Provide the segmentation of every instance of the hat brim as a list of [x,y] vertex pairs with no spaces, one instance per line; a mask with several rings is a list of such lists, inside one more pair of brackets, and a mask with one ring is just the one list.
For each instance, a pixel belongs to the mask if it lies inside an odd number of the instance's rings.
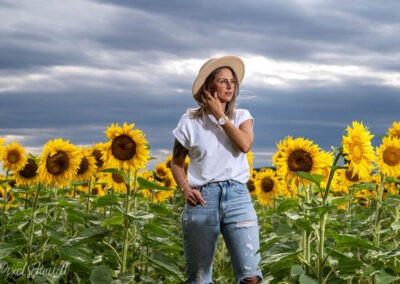
[[233,56],[225,56],[211,59],[204,64],[199,71],[198,75],[194,81],[192,87],[192,95],[194,96],[199,90],[205,81],[208,76],[216,69],[220,67],[227,66],[233,69],[237,76],[238,84],[242,82],[244,76],[245,68],[243,61],[239,57]]

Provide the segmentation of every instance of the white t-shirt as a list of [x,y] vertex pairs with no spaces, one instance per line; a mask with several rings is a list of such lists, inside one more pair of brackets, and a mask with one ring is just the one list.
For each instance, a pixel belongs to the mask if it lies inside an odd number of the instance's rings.
[[[233,143],[227,135],[222,127],[218,126],[216,119],[212,114],[204,115],[200,118],[191,118],[189,114],[185,113],[180,119],[176,128],[172,131],[176,139],[187,149],[190,160],[188,171],[188,182],[190,186],[194,187],[203,185],[212,182],[223,181],[231,179],[242,183],[246,183],[250,177],[249,166],[246,154],[240,151]],[[242,109],[236,109],[234,119],[229,120],[237,127],[242,123],[249,119],[254,120],[248,110]]]

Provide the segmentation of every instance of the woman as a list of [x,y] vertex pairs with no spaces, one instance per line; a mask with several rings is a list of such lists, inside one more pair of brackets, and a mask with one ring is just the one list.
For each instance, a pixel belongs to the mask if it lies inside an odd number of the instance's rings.
[[[253,119],[247,110],[234,108],[239,91],[239,87],[244,75],[244,64],[240,58],[233,56],[225,56],[208,60],[201,68],[193,84],[192,95],[200,107],[190,110],[182,116],[177,126],[173,131],[175,139],[171,169],[175,179],[182,192],[186,202],[182,217],[182,229],[187,272],[187,283],[212,283],[212,267],[218,236],[222,234],[231,257],[235,277],[238,283],[261,283],[262,277],[259,267],[259,241],[258,220],[246,184],[250,176],[246,153],[250,151],[253,141]],[[184,164],[187,155],[190,159],[187,175],[189,180],[185,179]]]

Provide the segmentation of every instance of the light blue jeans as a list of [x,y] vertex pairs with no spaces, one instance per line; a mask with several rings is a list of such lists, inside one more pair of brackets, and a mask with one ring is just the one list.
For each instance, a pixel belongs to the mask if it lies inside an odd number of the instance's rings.
[[260,256],[258,252],[259,248],[259,232],[257,216],[254,209],[246,184],[230,180],[226,181],[211,183],[198,188],[207,204],[203,208],[201,205],[193,206],[186,204],[182,215],[182,229],[186,262],[187,276],[187,283],[194,284],[212,283],[212,269],[214,256],[219,234],[222,233],[225,243],[230,255],[236,281],[239,283],[247,277],[254,276],[258,276],[261,284],[262,276],[259,266]]

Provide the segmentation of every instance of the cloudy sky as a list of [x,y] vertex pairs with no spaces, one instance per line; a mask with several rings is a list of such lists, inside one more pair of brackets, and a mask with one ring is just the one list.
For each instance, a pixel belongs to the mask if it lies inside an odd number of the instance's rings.
[[373,143],[378,146],[381,137],[394,122],[399,120],[400,90],[400,2],[396,0],[358,0],[348,1],[288,0],[204,1],[166,0],[102,1],[0,0],[0,135],[6,143],[17,141],[33,154],[39,154],[47,140],[62,138],[76,145],[90,145],[107,140],[103,132],[112,123],[135,123],[135,127],[144,131],[151,146],[151,155],[158,158],[149,167],[170,153],[173,143],[172,130],[185,110],[195,105],[191,95],[191,86],[199,68],[209,58],[222,55],[239,55],[247,66],[239,100],[239,107],[247,108],[255,118],[255,142],[253,148],[255,167],[269,166],[278,141],[289,135],[310,139],[326,150],[341,144],[342,135],[353,120],[362,121],[375,136]]

